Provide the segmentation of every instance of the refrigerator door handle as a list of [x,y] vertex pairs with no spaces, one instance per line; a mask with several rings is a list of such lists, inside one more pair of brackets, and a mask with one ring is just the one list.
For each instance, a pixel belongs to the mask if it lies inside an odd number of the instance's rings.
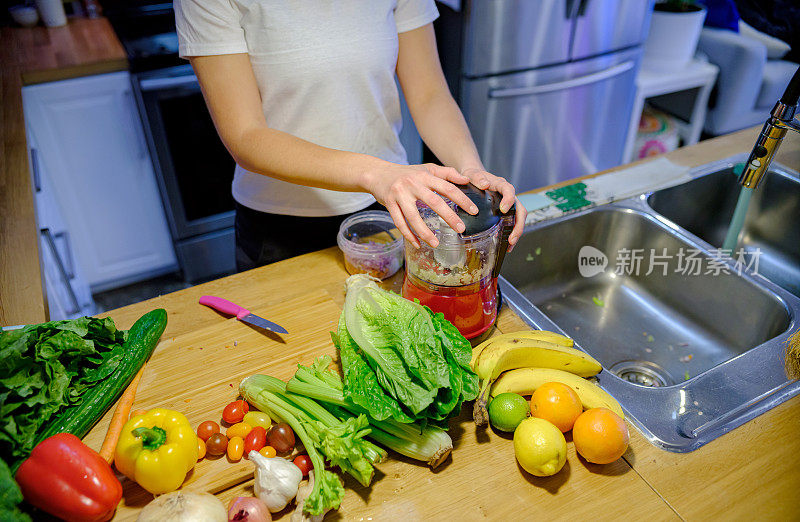
[[583,86],[605,80],[619,75],[632,69],[635,65],[634,60],[630,60],[601,71],[583,76],[559,82],[528,87],[494,89],[490,89],[487,96],[491,99],[535,95]]

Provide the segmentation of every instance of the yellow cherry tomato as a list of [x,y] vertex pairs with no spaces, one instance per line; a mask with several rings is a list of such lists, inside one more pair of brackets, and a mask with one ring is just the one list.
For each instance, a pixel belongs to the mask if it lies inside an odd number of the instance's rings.
[[249,411],[244,417],[243,421],[247,423],[254,427],[259,426],[263,428],[268,431],[272,423],[271,419],[266,413],[259,411]]
[[269,458],[274,458],[277,454],[276,449],[270,446],[265,446],[258,452],[263,456]]
[[199,437],[197,438],[198,442],[198,461],[204,458],[204,457],[206,453],[206,445],[204,441]]
[[227,450],[227,455],[230,460],[235,462],[241,460],[244,450],[244,441],[240,436],[235,436],[229,439]]
[[229,427],[226,432],[226,436],[230,439],[234,437],[241,437],[243,440],[252,429],[252,425],[246,422],[239,422]]

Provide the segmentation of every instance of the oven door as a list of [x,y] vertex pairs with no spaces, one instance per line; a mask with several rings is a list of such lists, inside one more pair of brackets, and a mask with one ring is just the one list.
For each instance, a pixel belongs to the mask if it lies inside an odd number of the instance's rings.
[[232,227],[234,223],[234,202],[231,192],[235,163],[219,138],[205,104],[197,79],[189,64],[134,75],[134,85],[165,207],[174,239],[178,241]]

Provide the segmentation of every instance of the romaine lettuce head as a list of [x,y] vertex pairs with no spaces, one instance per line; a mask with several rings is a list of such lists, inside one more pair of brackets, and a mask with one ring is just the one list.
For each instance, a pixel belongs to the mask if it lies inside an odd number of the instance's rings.
[[[477,394],[477,377],[469,368],[471,349],[469,342],[440,314],[433,314],[429,309],[389,291],[381,289],[373,278],[359,274],[347,279],[347,294],[339,330],[335,338],[343,365],[345,397],[365,408],[376,418],[385,418],[389,415],[401,422],[408,422],[406,412],[413,418],[441,421],[458,412],[463,401],[474,399]],[[374,398],[377,394],[375,383],[393,402]],[[401,416],[394,405],[399,405]]]

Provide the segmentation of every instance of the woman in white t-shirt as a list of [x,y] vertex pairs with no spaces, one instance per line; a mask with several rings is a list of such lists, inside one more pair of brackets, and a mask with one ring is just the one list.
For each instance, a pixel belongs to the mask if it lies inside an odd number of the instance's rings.
[[[470,213],[477,209],[452,183],[469,183],[504,194],[500,209],[507,210],[515,201],[515,189],[503,179],[485,172],[461,112],[449,92],[438,59],[432,21],[439,15],[432,0],[178,0],[174,1],[181,56],[191,60],[220,137],[237,162],[232,191],[237,204],[237,264],[241,270],[334,244],[338,225],[347,214],[369,207],[376,200],[386,207],[403,236],[418,246],[417,236],[435,247],[437,240],[418,215],[416,200],[430,205],[454,230],[461,231],[465,225],[440,197],[447,197]],[[421,137],[443,164],[407,165],[406,154],[398,138],[402,123],[395,72]],[[526,210],[517,204],[517,225],[508,240],[512,246],[521,236]]]

